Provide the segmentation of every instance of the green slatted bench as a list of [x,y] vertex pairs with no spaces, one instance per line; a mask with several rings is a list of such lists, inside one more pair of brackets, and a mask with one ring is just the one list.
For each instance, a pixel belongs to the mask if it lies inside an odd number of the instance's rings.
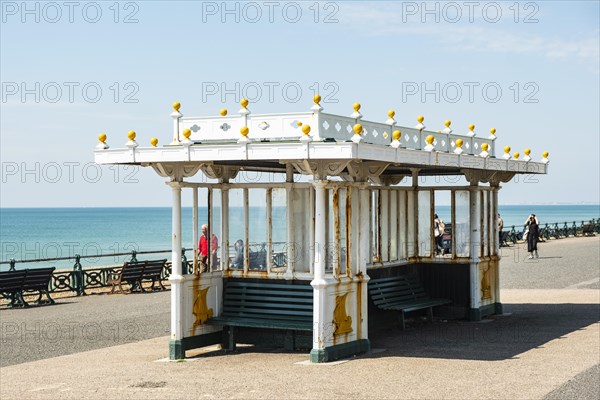
[[418,311],[416,310],[427,309],[429,320],[433,321],[433,315],[432,311],[433,307],[452,303],[447,299],[429,297],[416,276],[408,275],[375,279],[369,280],[369,294],[375,305],[382,310],[388,310],[399,311],[399,316],[402,329],[405,329],[405,312]]
[[272,329],[277,329],[289,331],[313,331],[313,288],[309,285],[297,285],[225,280],[224,284],[223,303],[223,311],[222,315],[210,319],[205,323],[213,325],[220,325],[226,327],[227,347],[230,351],[235,349],[234,327],[242,327]]

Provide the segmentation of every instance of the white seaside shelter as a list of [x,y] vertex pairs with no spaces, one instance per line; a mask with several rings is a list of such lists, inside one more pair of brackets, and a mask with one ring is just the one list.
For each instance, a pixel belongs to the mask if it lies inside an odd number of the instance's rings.
[[[290,348],[311,348],[310,361],[325,362],[369,350],[369,317],[379,311],[369,300],[369,280],[413,273],[431,297],[450,299],[451,303],[439,308],[440,315],[475,320],[502,311],[499,288],[498,192],[501,182],[508,182],[517,174],[547,174],[548,166],[547,151],[539,162],[532,160],[528,148],[522,157],[505,146],[503,156],[495,158],[495,128],[483,137],[476,135],[472,124],[464,135],[453,134],[448,120],[443,131],[427,131],[420,115],[416,128],[398,127],[391,109],[385,122],[363,121],[358,102],[349,117],[324,113],[317,95],[309,112],[252,115],[245,98],[237,115],[229,115],[225,108],[215,117],[183,117],[179,103],[173,104],[173,141],[161,147],[154,137],[149,148],[137,144],[135,132],[130,131],[124,148],[108,148],[106,134],[100,134],[94,160],[99,164],[139,165],[152,168],[167,181],[172,193],[172,243],[170,359],[184,359],[186,350],[221,343],[231,350],[236,341],[281,343]],[[198,267],[198,255],[194,252],[194,270],[188,274],[188,265],[182,265],[182,190],[188,190],[193,198],[193,244],[197,249],[200,225],[208,224],[208,237],[216,236],[219,247],[211,248],[206,271]],[[452,235],[447,254],[437,254],[433,232],[436,193],[443,191],[450,200]],[[465,177],[463,186],[420,186],[421,176],[444,176]],[[256,182],[234,182],[241,171],[261,174]],[[237,322],[227,322],[227,306],[237,312]],[[199,171],[215,182],[191,180]],[[200,217],[199,210],[208,210]]]

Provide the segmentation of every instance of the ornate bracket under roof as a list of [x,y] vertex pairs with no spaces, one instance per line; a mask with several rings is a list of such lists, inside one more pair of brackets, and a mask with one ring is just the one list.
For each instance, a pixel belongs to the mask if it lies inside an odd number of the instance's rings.
[[396,175],[385,175],[373,176],[369,178],[372,182],[383,186],[391,186],[399,184],[401,181],[409,175],[405,174],[398,174]]
[[167,163],[158,163],[154,164],[151,164],[152,167],[159,176],[171,178],[171,181],[182,181],[184,177],[190,177],[195,175],[202,166],[204,164],[187,164],[175,163],[171,164]]
[[[346,173],[341,176],[347,181],[360,182],[365,182],[369,179],[376,183],[383,184],[380,176],[390,164],[385,162],[359,161],[350,161],[346,167]],[[400,178],[396,184],[402,179]]]
[[475,170],[465,169],[461,171],[464,175],[467,180],[472,184],[477,184],[480,182],[488,182],[492,184],[497,184],[501,182],[508,182],[513,178],[516,173],[509,171],[499,171],[479,170]]
[[327,176],[337,176],[345,169],[349,162],[350,161],[340,160],[333,161],[327,160],[307,160],[306,159],[296,162],[292,162],[292,164],[297,171],[305,175],[311,175],[319,177],[319,179],[326,179]]
[[230,179],[234,179],[238,174],[239,168],[237,167],[209,164],[202,164],[201,169],[205,175],[209,178],[214,179],[218,179],[224,182],[228,182]]

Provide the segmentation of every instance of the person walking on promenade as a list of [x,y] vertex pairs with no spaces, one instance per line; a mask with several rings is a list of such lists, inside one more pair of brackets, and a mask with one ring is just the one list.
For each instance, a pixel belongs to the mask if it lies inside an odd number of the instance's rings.
[[502,237],[503,223],[503,219],[502,219],[500,214],[498,213],[497,225],[498,227],[498,235],[499,235],[498,239],[500,240],[498,242],[501,246],[502,242]]
[[441,218],[439,218],[437,214],[434,214],[434,230],[435,244],[436,248],[435,249],[435,253],[436,255],[443,251],[443,237],[445,226]]
[[[208,231],[208,227],[205,223],[201,228],[202,234],[199,241],[198,250],[200,256],[201,272],[207,272],[209,269],[209,248]],[[212,234],[212,240],[210,244],[210,252],[211,256],[210,261],[210,269],[216,269],[218,264],[217,252],[218,246],[218,240],[216,235]]]
[[526,224],[528,228],[527,241],[527,247],[530,254],[528,258],[530,259],[534,258],[539,258],[537,247],[537,245],[539,238],[539,223],[535,215],[536,214],[531,214]]

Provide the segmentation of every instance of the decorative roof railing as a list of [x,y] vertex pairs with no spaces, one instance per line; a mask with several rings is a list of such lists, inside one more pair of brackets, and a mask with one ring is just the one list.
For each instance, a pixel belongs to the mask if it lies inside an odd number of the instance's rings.
[[[255,141],[298,141],[306,143],[314,141],[351,141],[357,143],[361,142],[409,149],[473,155],[483,157],[495,157],[496,128],[492,128],[488,137],[476,136],[474,124],[469,125],[467,135],[458,135],[453,133],[450,120],[445,120],[445,129],[435,132],[426,129],[423,115],[417,118],[418,123],[414,128],[397,126],[394,109],[388,112],[388,118],[384,123],[363,120],[359,102],[353,105],[354,111],[350,116],[346,116],[324,113],[320,103],[321,97],[317,94],[314,98],[314,105],[306,112],[252,115],[248,107],[248,99],[242,99],[238,115],[228,115],[227,109],[220,110],[220,116],[204,117],[185,117],[179,111],[181,106],[178,102],[173,104],[173,140],[168,146],[189,146],[194,144],[231,142],[244,143]],[[511,156],[509,146],[505,146],[502,158],[508,160],[513,159],[531,162],[530,149],[525,149],[522,159],[517,151]],[[134,148],[138,146],[135,140],[135,132],[129,131],[127,147]],[[98,150],[108,149],[105,134],[99,134]],[[542,163],[548,163],[548,151],[542,154]],[[150,142],[153,147],[157,147],[158,139],[153,137]]]

